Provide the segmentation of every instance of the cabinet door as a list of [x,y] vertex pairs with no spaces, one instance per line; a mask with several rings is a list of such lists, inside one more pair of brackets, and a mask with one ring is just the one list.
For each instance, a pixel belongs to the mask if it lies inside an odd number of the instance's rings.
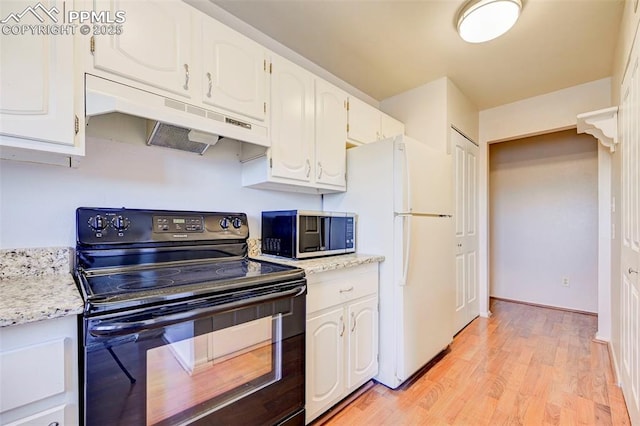
[[314,90],[312,74],[282,58],[276,57],[273,61],[273,69],[271,77],[271,144],[272,176],[287,178],[307,182],[311,180],[313,163],[314,131]]
[[349,330],[348,355],[347,386],[349,391],[362,384],[377,374],[378,368],[377,355],[378,357],[378,344],[377,340],[378,332],[378,327],[377,314],[378,308],[377,297],[373,297],[348,305],[348,311]]
[[53,426],[51,425],[61,426],[70,425],[74,423],[66,420],[70,416],[66,413],[72,409],[67,404],[49,409],[19,420],[6,424],[6,426],[42,426],[46,425]]
[[346,166],[346,144],[347,134],[346,93],[325,81],[316,79],[316,119],[315,123],[316,129],[315,151],[316,157],[315,168],[315,179],[317,183],[340,187],[344,187],[346,182],[345,174]]
[[202,17],[202,53],[203,67],[202,74],[203,102],[215,106],[259,120],[264,120],[266,116],[266,87],[268,74],[266,56],[266,51],[262,46],[229,28],[215,20]]
[[379,138],[384,139],[392,137],[403,134],[405,130],[404,123],[386,114],[381,112],[380,119],[381,119],[380,128],[380,133]]
[[119,10],[126,11],[126,22],[122,23],[123,30],[121,35],[102,35],[94,37],[93,62],[95,68],[101,70],[189,98],[192,79],[191,37],[193,12],[191,8],[180,1],[154,0],[142,1],[132,0],[96,0],[95,11],[109,11],[113,14]]
[[[0,36],[0,134],[9,136],[72,146],[74,145],[75,127],[73,79],[74,80],[73,35],[36,35],[28,33],[20,36],[4,35]],[[12,14],[19,14],[28,7],[33,7],[34,3],[29,1],[4,1],[0,2],[0,17],[6,17]],[[55,7],[60,12],[64,10],[62,1],[49,0],[40,2],[48,11]],[[26,14],[19,19],[19,25],[43,24],[36,19],[34,14]],[[6,25],[13,25],[14,21],[9,21]],[[54,21],[44,21],[48,25]]]
[[348,113],[348,138],[354,142],[363,143],[367,143],[375,141],[380,138],[380,118],[381,112],[374,107],[356,98],[349,98]]
[[342,397],[344,389],[344,371],[343,367],[344,347],[344,336],[346,332],[346,326],[343,307],[339,306],[331,311],[310,317],[307,321],[306,340],[306,410],[307,422]]

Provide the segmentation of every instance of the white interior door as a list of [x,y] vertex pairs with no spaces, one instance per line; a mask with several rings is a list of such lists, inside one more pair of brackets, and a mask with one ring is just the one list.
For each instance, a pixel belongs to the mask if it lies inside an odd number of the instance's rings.
[[478,147],[452,127],[451,132],[451,138],[453,149],[455,197],[454,208],[455,236],[455,268],[456,272],[455,283],[455,313],[454,318],[455,332],[457,333],[476,317],[479,313],[478,288],[478,167]]
[[621,300],[620,318],[621,366],[620,364],[622,386],[632,424],[640,424],[640,280],[639,276],[640,264],[640,120],[640,97],[639,44],[637,38],[622,87],[622,102],[620,108],[620,123],[622,166],[622,218],[621,281],[620,294]]

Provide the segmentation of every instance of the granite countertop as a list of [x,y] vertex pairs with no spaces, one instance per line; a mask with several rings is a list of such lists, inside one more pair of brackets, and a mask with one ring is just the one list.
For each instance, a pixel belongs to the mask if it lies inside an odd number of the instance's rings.
[[349,254],[323,257],[309,259],[299,260],[285,258],[277,256],[257,254],[250,257],[255,259],[299,267],[305,270],[307,275],[333,270],[349,268],[365,264],[382,262],[385,258],[379,255],[353,254]]
[[70,272],[70,260],[71,250],[67,248],[34,248],[32,249],[18,249],[0,250],[0,327],[4,327],[72,315],[82,314],[83,310],[83,301]]
[[[0,250],[0,327],[4,327],[83,313],[84,303],[70,272],[71,248],[33,248],[31,249],[10,249]],[[340,255],[301,260],[297,260],[268,255],[262,255],[259,250],[259,241],[249,240],[250,256],[253,258],[303,268],[308,275],[326,271],[343,269],[371,263],[382,262],[385,257],[377,255],[354,254]]]

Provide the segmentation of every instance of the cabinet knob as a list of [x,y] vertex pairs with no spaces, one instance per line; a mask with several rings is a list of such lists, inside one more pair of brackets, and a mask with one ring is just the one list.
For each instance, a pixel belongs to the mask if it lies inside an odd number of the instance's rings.
[[210,98],[211,98],[212,86],[212,76],[210,72],[207,72],[208,84],[208,91],[206,96]]
[[318,162],[318,174],[317,179],[320,179],[322,177],[323,171],[321,163],[322,162]]
[[628,273],[631,274],[638,274],[638,270],[635,270],[630,267],[628,270]]
[[310,161],[308,158],[306,161],[306,177],[309,178],[311,169]]
[[185,74],[185,80],[184,87],[183,85],[184,90],[189,90],[189,81],[190,75],[189,70],[189,66],[188,64],[184,64]]
[[47,426],[59,426],[59,422],[52,422]]

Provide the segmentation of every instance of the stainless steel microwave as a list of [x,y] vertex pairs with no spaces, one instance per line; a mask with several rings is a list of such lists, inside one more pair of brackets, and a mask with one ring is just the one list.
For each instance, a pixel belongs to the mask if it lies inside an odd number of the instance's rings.
[[291,210],[269,211],[262,212],[262,253],[299,259],[355,252],[356,240],[356,215],[352,213],[336,212]]

